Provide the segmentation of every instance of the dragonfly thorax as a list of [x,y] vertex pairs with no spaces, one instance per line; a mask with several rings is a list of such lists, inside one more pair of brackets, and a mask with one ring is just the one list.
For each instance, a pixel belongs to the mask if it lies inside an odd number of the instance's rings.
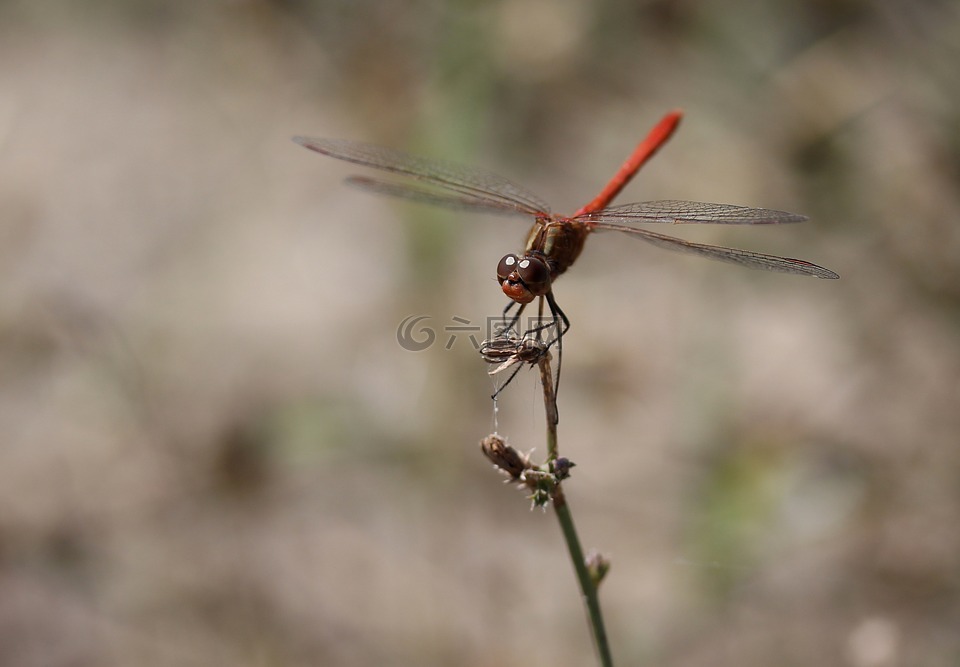
[[550,291],[551,281],[551,272],[544,258],[528,254],[521,258],[513,254],[508,254],[501,259],[497,270],[497,276],[503,291],[509,298],[521,304],[529,303],[539,296],[543,296]]

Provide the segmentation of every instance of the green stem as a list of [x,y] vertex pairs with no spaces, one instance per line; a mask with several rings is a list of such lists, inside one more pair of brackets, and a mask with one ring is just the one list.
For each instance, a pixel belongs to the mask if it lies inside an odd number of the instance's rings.
[[[573,519],[559,480],[555,484],[552,494],[553,505],[572,561],[587,610],[592,634],[602,667],[609,667],[613,665],[598,596],[597,584],[590,575]],[[545,355],[539,362],[544,395],[547,429],[546,437],[547,441],[548,461],[556,460],[558,456],[557,431],[558,415],[549,355]]]
[[553,504],[557,518],[560,524],[576,574],[587,610],[593,636],[600,660],[600,664],[604,667],[612,667],[613,664],[599,601],[597,587],[587,568],[585,559],[571,514],[562,491],[558,486],[553,498]]

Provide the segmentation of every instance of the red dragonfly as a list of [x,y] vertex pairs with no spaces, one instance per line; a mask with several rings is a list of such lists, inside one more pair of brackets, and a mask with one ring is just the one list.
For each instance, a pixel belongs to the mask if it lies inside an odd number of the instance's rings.
[[537,298],[547,301],[557,333],[558,352],[562,354],[562,337],[569,327],[569,320],[555,302],[552,283],[572,265],[580,253],[589,233],[596,230],[616,230],[663,248],[690,253],[751,268],[830,279],[840,278],[834,271],[802,260],[691,242],[634,226],[641,223],[701,224],[772,224],[802,222],[805,216],[774,210],[721,204],[668,200],[608,206],[639,170],[674,133],[683,114],[678,110],[664,116],[595,198],[570,216],[555,215],[541,198],[519,185],[486,170],[416,156],[382,147],[346,140],[295,137],[294,142],[321,154],[409,178],[431,187],[364,177],[349,177],[347,183],[368,191],[454,209],[529,216],[534,218],[522,255],[508,254],[501,259],[496,273],[502,290],[512,301],[505,314],[516,304],[520,306],[509,326],[515,324],[525,306]]

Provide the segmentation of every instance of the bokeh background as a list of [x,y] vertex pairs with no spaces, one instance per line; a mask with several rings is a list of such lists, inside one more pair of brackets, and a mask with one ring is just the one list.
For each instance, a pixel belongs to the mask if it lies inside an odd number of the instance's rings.
[[[380,2],[362,0],[21,2],[0,6],[0,664],[13,667],[112,665],[585,665],[594,653],[556,521],[499,480],[476,446],[494,427],[490,380],[465,333],[444,350],[454,316],[481,324],[505,305],[493,277],[498,259],[521,248],[527,223],[400,205],[342,187],[351,166],[310,153],[289,141],[296,134],[354,138],[491,168],[528,186],[568,213],[591,198],[647,130],[670,108],[686,110],[680,131],[619,200],[678,198],[765,206],[809,214],[806,225],[776,228],[675,230],[686,238],[805,258],[840,272],[840,282],[761,273],[666,252],[613,234],[597,235],[555,293],[571,320],[559,405],[561,451],[578,464],[566,490],[584,542],[613,560],[602,594],[614,655],[622,665],[957,665],[960,650],[960,5],[945,1],[748,2],[535,0]],[[535,373],[527,371],[502,396],[496,426],[514,445],[543,452],[542,411]],[[421,353],[397,343],[397,327],[407,315],[427,315],[438,341]]]

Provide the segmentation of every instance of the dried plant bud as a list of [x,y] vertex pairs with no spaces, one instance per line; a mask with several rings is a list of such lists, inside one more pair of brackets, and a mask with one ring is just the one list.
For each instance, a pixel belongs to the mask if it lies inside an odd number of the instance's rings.
[[498,434],[490,434],[479,443],[484,454],[493,464],[497,468],[512,479],[520,482],[524,471],[533,468],[528,456],[521,453],[511,446]]
[[610,561],[596,550],[591,550],[585,560],[586,566],[595,587],[598,587],[610,568]]
[[550,468],[558,482],[567,479],[570,475],[570,471],[576,464],[565,457],[558,457],[558,458],[550,462]]
[[532,335],[527,335],[522,338],[518,338],[512,335],[506,335],[492,339],[484,340],[480,348],[480,353],[485,362],[499,365],[488,373],[494,375],[516,364],[528,363],[532,365],[537,363],[540,359],[549,354],[548,346],[546,342]]

